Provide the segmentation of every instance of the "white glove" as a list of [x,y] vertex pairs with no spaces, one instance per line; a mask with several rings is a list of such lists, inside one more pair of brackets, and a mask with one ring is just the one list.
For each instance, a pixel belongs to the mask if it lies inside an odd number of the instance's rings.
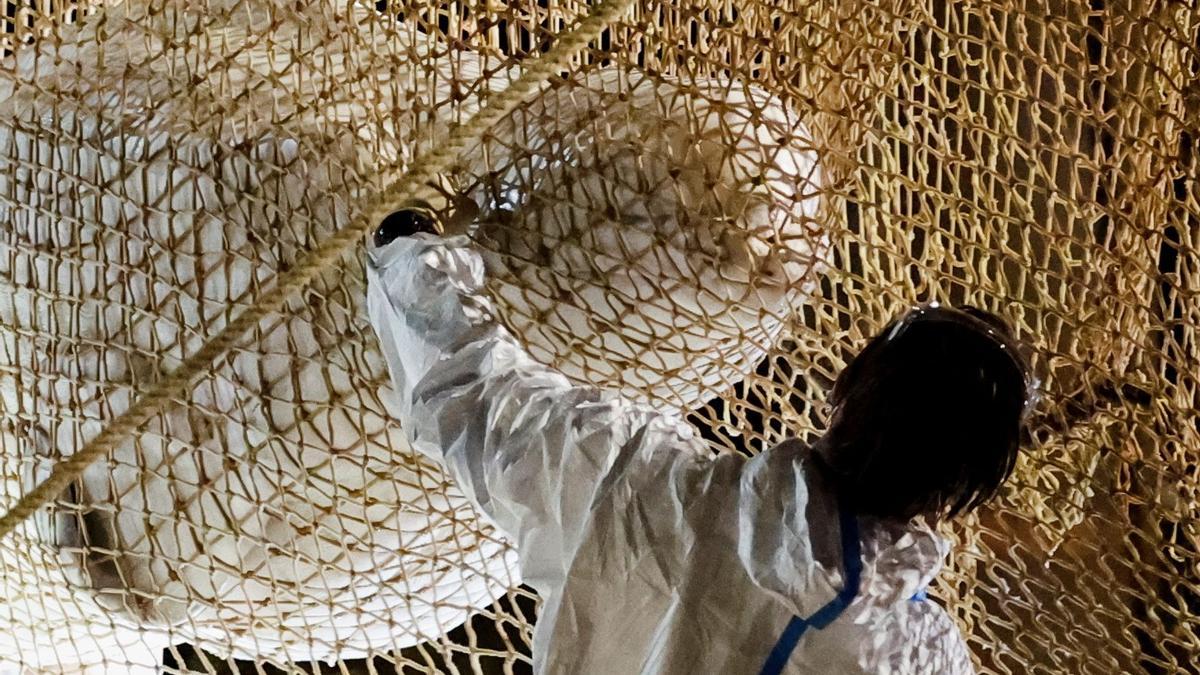
[[469,247],[469,239],[461,236],[446,238],[420,233],[412,236],[400,237],[372,251],[368,267],[368,311],[377,330],[400,400],[402,421],[412,415],[412,397],[420,382],[438,360],[467,341],[478,338],[494,322],[491,303],[479,294],[484,284],[484,264],[479,255]]

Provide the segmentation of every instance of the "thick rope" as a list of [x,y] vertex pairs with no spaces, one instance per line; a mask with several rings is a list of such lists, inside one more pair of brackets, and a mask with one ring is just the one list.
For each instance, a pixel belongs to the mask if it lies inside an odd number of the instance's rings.
[[210,368],[213,362],[237,344],[246,332],[268,314],[279,310],[291,295],[305,288],[324,271],[332,267],[398,204],[433,196],[429,182],[447,168],[469,144],[475,142],[551,78],[631,7],[634,0],[604,0],[573,29],[560,34],[551,49],[522,67],[524,72],[511,86],[488,100],[474,116],[451,131],[446,139],[432,151],[417,159],[406,174],[382,192],[363,217],[337,232],[293,267],[277,276],[277,283],[173,371],[163,377],[79,451],[56,463],[49,477],[26,494],[0,518],[0,539],[6,537],[22,522],[65,490],[89,465],[110,453],[114,448],[171,400],[183,396],[194,379]]

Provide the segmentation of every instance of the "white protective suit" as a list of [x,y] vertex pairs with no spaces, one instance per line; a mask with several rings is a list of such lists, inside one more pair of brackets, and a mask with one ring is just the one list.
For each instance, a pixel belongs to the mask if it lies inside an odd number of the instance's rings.
[[898,525],[840,515],[836,499],[801,444],[788,441],[749,460],[733,455],[712,456],[687,422],[597,389],[572,385],[563,375],[534,361],[494,318],[491,302],[482,294],[484,264],[463,238],[441,239],[421,235],[399,239],[370,253],[368,308],[400,396],[399,409],[415,448],[444,462],[461,487],[517,543],[523,579],[545,598],[534,640],[534,666],[537,673],[971,673],[966,644],[945,610],[922,596],[949,549],[948,543],[923,525]]

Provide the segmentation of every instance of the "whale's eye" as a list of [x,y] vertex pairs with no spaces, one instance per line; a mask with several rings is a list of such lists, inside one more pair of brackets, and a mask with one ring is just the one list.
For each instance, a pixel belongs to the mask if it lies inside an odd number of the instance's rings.
[[419,232],[438,234],[436,217],[429,211],[421,208],[405,208],[393,212],[384,218],[375,231],[373,242],[376,247],[382,247],[401,237],[411,236]]

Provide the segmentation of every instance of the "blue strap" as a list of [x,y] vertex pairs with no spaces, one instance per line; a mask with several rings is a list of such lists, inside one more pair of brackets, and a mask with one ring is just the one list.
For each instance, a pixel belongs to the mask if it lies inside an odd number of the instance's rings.
[[845,574],[845,585],[835,598],[827,603],[808,618],[793,617],[785,628],[760,671],[760,675],[777,675],[782,672],[800,639],[810,626],[819,630],[831,624],[846,608],[857,594],[859,589],[862,569],[861,548],[857,520],[852,513],[843,508],[839,514],[839,520],[842,543],[843,567]]

